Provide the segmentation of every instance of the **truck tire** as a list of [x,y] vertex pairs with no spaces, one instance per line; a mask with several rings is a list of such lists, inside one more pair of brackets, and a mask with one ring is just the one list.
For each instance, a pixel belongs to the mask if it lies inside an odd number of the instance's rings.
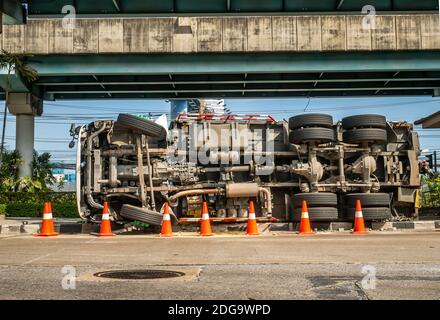
[[343,141],[347,143],[351,143],[353,144],[365,142],[387,142],[387,133],[385,129],[371,128],[363,128],[359,129],[354,129],[343,132]]
[[[139,221],[153,225],[159,226],[162,224],[163,214],[158,212],[130,205],[124,204],[121,209],[120,214],[123,217],[134,221],[135,220]],[[177,218],[174,214],[170,214],[172,223],[175,224],[178,222]]]
[[293,195],[293,204],[295,208],[301,208],[303,200],[307,201],[308,207],[337,207],[338,203],[337,195],[334,193],[301,193]]
[[320,143],[330,142],[335,141],[335,133],[333,129],[327,128],[313,127],[308,128],[303,128],[294,130],[290,132],[289,137],[289,141],[294,144],[300,144],[304,142],[316,141]]
[[390,195],[386,193],[358,193],[356,194],[349,194],[345,195],[345,203],[347,207],[351,208],[355,208],[356,204],[356,200],[361,200],[361,207],[390,207]]
[[135,131],[138,131],[148,136],[156,138],[160,140],[166,140],[166,131],[164,127],[149,120],[143,119],[139,117],[127,114],[119,114],[117,121],[119,125],[126,127]]
[[368,114],[366,115],[358,115],[347,117],[342,120],[342,125],[343,129],[364,128],[377,128],[386,129],[387,122],[385,117],[381,115]]
[[[364,208],[362,209],[363,215],[365,221],[381,221],[389,219],[392,217],[390,208],[386,207],[372,207],[368,208]],[[355,213],[355,208],[347,208],[344,215],[344,219],[350,221],[354,221]]]
[[[311,222],[328,222],[337,221],[338,219],[338,210],[337,208],[329,207],[312,207],[308,208],[309,217]],[[293,212],[293,222],[299,222],[301,219],[301,208],[296,208]]]
[[332,116],[324,114],[301,114],[303,115],[294,116],[289,119],[289,129],[292,130],[304,127],[317,127],[332,128],[333,124],[333,120]]

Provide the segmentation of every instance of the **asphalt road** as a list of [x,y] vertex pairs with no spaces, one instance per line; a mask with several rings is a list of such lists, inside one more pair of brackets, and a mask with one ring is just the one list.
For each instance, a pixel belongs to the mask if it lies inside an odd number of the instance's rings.
[[[345,233],[320,234],[313,237],[301,237],[291,234],[261,236],[257,237],[235,236],[222,236],[203,238],[188,236],[166,239],[149,236],[138,236],[130,235],[111,238],[98,238],[82,235],[43,239],[30,236],[0,237],[0,299],[440,299],[440,232],[379,232],[363,236],[356,236]],[[184,272],[185,276],[173,279],[139,280],[121,280],[98,278],[94,273],[111,270],[134,270],[138,269],[171,270]]]

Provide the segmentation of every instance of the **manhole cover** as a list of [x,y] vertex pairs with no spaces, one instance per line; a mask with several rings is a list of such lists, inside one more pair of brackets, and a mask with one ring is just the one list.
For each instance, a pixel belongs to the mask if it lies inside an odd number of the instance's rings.
[[160,279],[181,277],[185,275],[185,273],[176,271],[162,270],[118,270],[114,271],[107,271],[101,272],[94,274],[96,277],[114,279],[134,280],[153,279]]

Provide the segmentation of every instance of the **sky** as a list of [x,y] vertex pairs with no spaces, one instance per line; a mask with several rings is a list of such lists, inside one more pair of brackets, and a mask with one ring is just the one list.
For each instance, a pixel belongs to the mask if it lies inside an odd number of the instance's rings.
[[[389,120],[403,120],[412,122],[440,110],[440,98],[421,96],[416,97],[331,98],[265,99],[245,99],[225,100],[228,108],[234,113],[246,113],[271,115],[278,120],[287,119],[292,116],[306,112],[314,112],[330,114],[336,120],[340,120],[344,117],[357,114],[382,114]],[[71,140],[69,130],[72,123],[79,125],[89,123],[98,119],[115,119],[119,113],[146,114],[150,112],[155,113],[169,113],[169,103],[164,100],[81,100],[71,101],[63,100],[61,101],[44,101],[44,114],[36,119],[35,134],[35,149],[39,152],[50,152],[54,161],[74,163],[75,155],[74,149],[69,149],[68,145]],[[423,130],[416,126],[416,128],[420,135],[422,149],[432,151],[436,150],[440,152],[440,129],[435,130]],[[8,113],[6,132],[6,147],[12,150],[15,146],[15,117]],[[4,103],[1,107],[1,120],[3,117]]]

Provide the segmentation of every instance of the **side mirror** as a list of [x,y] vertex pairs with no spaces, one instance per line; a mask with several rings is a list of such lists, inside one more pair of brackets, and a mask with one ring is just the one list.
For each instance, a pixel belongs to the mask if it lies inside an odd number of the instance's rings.
[[76,124],[72,123],[70,129],[70,134],[71,136],[75,135],[75,125]]

